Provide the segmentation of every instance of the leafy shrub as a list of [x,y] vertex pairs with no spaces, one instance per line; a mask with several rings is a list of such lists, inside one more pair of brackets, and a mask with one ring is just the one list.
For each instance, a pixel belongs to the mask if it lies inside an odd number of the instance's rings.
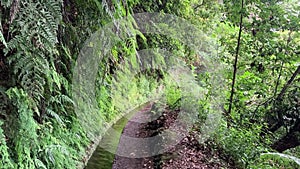
[[266,153],[267,154],[262,154],[253,164],[249,166],[249,168],[258,169],[262,168],[267,169],[276,169],[280,168],[289,169],[299,168],[299,161],[298,159],[298,164],[294,161],[288,158],[281,157],[278,153],[278,155],[274,154],[270,154]]
[[223,121],[219,129],[216,133],[215,136],[216,142],[219,146],[225,153],[226,154],[233,158],[233,159],[237,164],[238,165],[244,168],[246,168],[250,165],[254,163],[255,159],[264,151],[267,150],[260,142],[260,137],[259,135],[261,131],[261,127],[257,127],[253,126],[252,128],[246,129],[234,127],[228,128],[226,127],[226,123]]

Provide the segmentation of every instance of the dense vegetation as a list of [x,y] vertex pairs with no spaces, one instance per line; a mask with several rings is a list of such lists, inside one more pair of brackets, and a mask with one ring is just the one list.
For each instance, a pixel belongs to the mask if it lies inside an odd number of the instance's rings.
[[[205,118],[202,112],[209,108],[208,102],[215,93],[225,98],[221,105],[223,116],[219,128],[206,143],[221,152],[239,168],[297,168],[296,162],[282,157],[263,153],[278,152],[300,157],[300,131],[300,56],[300,21],[299,17],[300,5],[296,0],[255,0],[251,1],[237,0],[232,1],[172,0],[126,0],[122,1],[112,0],[36,0],[1,0],[0,9],[0,115],[0,168],[76,168],[84,159],[85,150],[95,138],[92,132],[101,134],[101,127],[95,132],[87,127],[103,126],[127,110],[147,100],[163,85],[168,105],[175,107],[179,99],[183,100],[185,94],[167,79],[168,77],[160,66],[155,72],[146,70],[132,80],[127,78],[126,71],[122,66],[123,62],[130,61],[138,66],[137,51],[150,48],[164,48],[177,51],[173,54],[184,60],[193,73],[196,81],[204,85],[208,91],[207,98],[199,100],[199,121],[194,128]],[[128,29],[137,33],[115,45],[99,64],[99,69],[95,83],[97,109],[91,116],[96,117],[88,126],[81,123],[73,107],[82,107],[86,105],[77,105],[72,94],[74,67],[85,41],[96,31],[107,24],[139,12],[155,12],[172,14],[186,19],[208,35],[210,39],[215,40],[217,44],[217,58],[224,68],[222,75],[225,79],[225,90],[220,91],[212,86],[207,79],[208,75],[201,72],[201,61],[196,53],[185,44],[171,37],[157,34],[144,34],[139,32],[132,21]],[[113,98],[109,93],[113,90],[111,86],[116,86]]]

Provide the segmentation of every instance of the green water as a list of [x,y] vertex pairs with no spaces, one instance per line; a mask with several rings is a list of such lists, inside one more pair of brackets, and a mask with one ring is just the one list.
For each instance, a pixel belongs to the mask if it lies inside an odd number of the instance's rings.
[[[93,154],[86,167],[84,168],[89,169],[108,169],[112,168],[113,161],[114,159],[114,155],[113,150],[116,151],[118,146],[119,141],[122,131],[126,124],[127,124],[128,120],[127,118],[121,118],[116,124],[111,127],[119,134],[119,138],[116,134],[111,134],[108,132],[103,138]],[[109,147],[109,148],[110,151],[105,150],[108,148],[101,148],[103,147]]]
[[120,139],[122,132],[128,121],[128,119],[130,119],[139,111],[149,103],[149,102],[146,103],[136,108],[115,123],[107,132],[103,137],[95,151],[89,161],[85,169],[111,169],[112,167],[115,155],[114,155],[117,150]]

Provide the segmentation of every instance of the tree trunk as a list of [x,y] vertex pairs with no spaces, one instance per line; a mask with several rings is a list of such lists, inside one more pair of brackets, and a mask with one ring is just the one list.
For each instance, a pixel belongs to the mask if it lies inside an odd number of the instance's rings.
[[270,147],[276,150],[281,153],[282,152],[288,149],[296,147],[300,145],[300,133],[298,132],[292,132],[294,133],[289,133],[284,137],[274,143],[274,144]]
[[300,145],[300,120],[298,120],[298,121],[290,132],[288,132],[288,134],[274,143],[273,144],[271,147],[272,148],[278,151],[278,152],[282,152],[288,149],[296,147]]

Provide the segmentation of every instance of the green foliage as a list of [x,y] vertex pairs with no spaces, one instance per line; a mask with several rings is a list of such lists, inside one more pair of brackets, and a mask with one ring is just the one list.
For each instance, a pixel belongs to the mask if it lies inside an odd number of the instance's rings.
[[54,61],[57,51],[55,47],[57,40],[58,23],[61,19],[61,1],[54,0],[48,1],[38,1],[34,2],[30,0],[20,3],[19,11],[16,11],[16,19],[14,19],[10,28],[10,33],[13,34],[13,38],[7,43],[6,55],[10,52],[16,51],[9,59],[14,68],[14,72],[21,87],[25,89],[28,94],[35,99],[35,101],[39,102],[44,92],[44,87],[47,77],[51,77],[52,73],[51,69],[55,69],[54,65]]
[[84,152],[83,146],[86,146],[88,143],[88,141],[80,126],[78,121],[72,118],[72,121],[66,122],[73,126],[68,127],[66,126],[62,127],[60,123],[56,122],[51,123],[51,122],[46,123],[39,128],[41,128],[39,132],[40,134],[40,139],[39,143],[40,147],[39,151],[40,163],[44,161],[45,168],[75,168],[79,164],[74,161],[80,161],[79,157],[81,156],[81,152]]
[[[58,116],[52,120],[43,124],[37,124],[33,116],[32,106],[33,100],[22,90],[16,88],[12,88],[6,92],[17,109],[19,118],[17,122],[19,130],[14,137],[15,152],[17,156],[16,165],[20,168],[65,168],[63,167],[71,168],[75,168],[77,164],[74,162],[81,160],[77,158],[81,155],[79,153],[83,151],[82,146],[87,144],[87,140],[84,133],[82,133],[81,128],[77,126],[79,122],[75,120],[69,121]],[[57,118],[61,118],[58,122]]]
[[166,100],[168,105],[172,107],[176,107],[180,106],[178,101],[181,97],[181,91],[178,86],[170,84],[168,84],[167,86],[166,84],[165,90]]
[[[299,31],[294,25],[299,22],[299,18],[294,17],[300,14],[294,10],[300,6],[289,1],[268,1],[267,3],[263,1],[244,1],[243,19],[243,28],[240,53],[238,63],[238,68],[236,84],[233,103],[233,111],[231,115],[232,120],[230,125],[235,129],[228,129],[228,136],[233,139],[228,142],[224,149],[238,161],[240,162],[242,157],[235,155],[240,153],[230,153],[232,149],[229,143],[234,144],[237,150],[246,151],[247,156],[243,159],[249,159],[250,168],[255,168],[254,155],[249,156],[249,152],[245,145],[249,145],[256,154],[262,150],[251,146],[251,141],[255,144],[260,143],[265,147],[276,139],[258,139],[263,136],[269,138],[270,135],[262,134],[266,132],[266,126],[278,122],[285,126],[286,130],[282,129],[275,134],[271,134],[278,139],[283,137],[294,127],[297,120],[298,108],[297,98],[298,93],[295,87],[298,83],[298,81],[293,82],[286,91],[282,100],[276,101],[278,95],[297,67],[295,63],[298,57],[296,53],[300,50],[298,41]],[[217,30],[219,34],[220,43],[225,47],[221,53],[223,61],[230,67],[233,63],[236,50],[238,26],[240,13],[241,1],[232,2],[224,1],[224,16],[222,22]],[[243,135],[239,138],[247,137],[240,133],[241,131],[250,135],[246,136],[254,139],[245,144],[238,138],[232,137],[235,135]],[[228,69],[225,75],[229,80],[232,76],[232,71]],[[244,130],[249,127],[251,130]],[[230,85],[230,79],[227,84]],[[261,135],[257,136],[258,132]],[[238,141],[238,144],[233,143]],[[266,168],[261,166],[260,168]]]
[[292,169],[297,168],[300,166],[296,162],[288,158],[282,157],[278,155],[272,154],[262,154],[259,159],[257,159],[253,165],[249,166],[249,168],[257,169],[261,168],[272,169],[283,168]]
[[34,119],[33,118],[33,112],[31,108],[32,104],[32,101],[25,92],[21,89],[16,88],[12,88],[7,91],[8,98],[9,97],[12,101],[13,105],[17,108],[18,118],[17,122],[19,129],[19,130],[14,137],[14,141],[16,156],[17,156],[16,165],[20,168],[35,168],[35,162],[38,158],[37,159],[38,141],[37,130],[38,126]]
[[138,64],[140,61],[134,56],[129,56],[128,61],[126,58],[124,65],[120,65],[115,73],[112,78],[111,89],[112,105],[117,109],[122,112],[130,110],[134,107],[138,106],[152,99],[153,98],[158,86],[158,82],[155,79],[155,74],[148,76],[145,74],[143,74],[143,70],[140,69]]
[[243,168],[248,168],[250,164],[251,165],[254,165],[256,160],[263,151],[266,151],[266,147],[265,149],[264,146],[260,141],[260,137],[259,135],[261,131],[261,127],[259,126],[251,126],[252,128],[245,129],[241,128],[227,128],[225,124],[227,123],[223,122],[220,127],[218,131],[216,131],[216,136],[215,134],[217,144],[220,145],[221,150],[222,150],[232,158],[234,159],[238,166],[242,167]]
[[[70,90],[69,81],[65,77],[63,73],[67,72],[70,67],[69,63],[71,58],[67,48],[61,47],[64,51],[60,54],[58,48],[59,26],[62,20],[62,1],[58,0],[42,1],[44,0],[36,1],[29,0],[25,1],[1,1],[1,8],[10,9],[10,16],[5,13],[1,13],[1,21],[5,21],[10,20],[9,30],[5,29],[1,26],[1,35],[8,35],[9,39],[0,38],[2,42],[7,42],[4,49],[7,60],[9,64],[10,72],[14,74],[12,81],[12,87],[6,91],[7,97],[1,98],[6,105],[1,105],[1,115],[5,118],[3,128],[6,132],[6,139],[1,141],[1,152],[3,149],[3,162],[1,168],[75,168],[77,165],[76,161],[80,161],[81,154],[88,142],[84,133],[79,123],[74,117],[73,108],[74,104],[70,96]],[[5,146],[11,147],[9,149],[5,150]],[[14,167],[10,167],[13,163]]]
[[[2,128],[0,127],[0,144],[1,142],[0,147],[0,168],[6,169],[13,168],[14,168],[13,161],[12,161],[10,156],[9,149],[6,143],[6,137],[3,132]],[[0,125],[1,127],[3,123],[1,120],[0,122]]]

